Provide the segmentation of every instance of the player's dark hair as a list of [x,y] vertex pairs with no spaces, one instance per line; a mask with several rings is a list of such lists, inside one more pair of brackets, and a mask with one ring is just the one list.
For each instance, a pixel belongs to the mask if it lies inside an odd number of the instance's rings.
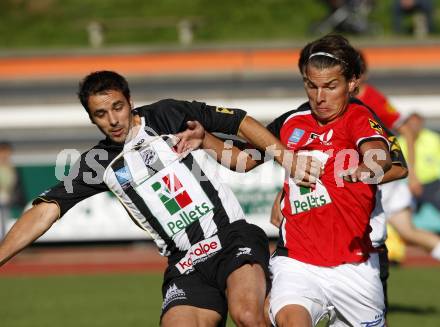
[[354,77],[359,78],[361,71],[359,54],[350,44],[346,38],[340,35],[334,34],[329,34],[319,39],[307,44],[301,51],[298,66],[302,75],[304,75],[307,65],[311,65],[316,68],[323,69],[330,68],[339,65],[342,71],[342,74],[348,81]]
[[90,117],[90,113],[88,105],[89,97],[93,95],[104,93],[109,90],[120,91],[129,102],[130,98],[130,91],[127,80],[124,77],[117,73],[112,71],[97,71],[91,73],[84,78],[79,84],[79,88],[78,95],[80,101],[82,105],[86,110]]

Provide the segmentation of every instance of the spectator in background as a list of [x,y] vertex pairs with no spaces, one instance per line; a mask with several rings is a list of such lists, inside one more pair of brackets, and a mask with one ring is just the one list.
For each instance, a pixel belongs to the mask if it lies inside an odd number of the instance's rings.
[[336,32],[342,32],[356,34],[364,34],[370,32],[371,26],[368,17],[373,7],[373,0],[325,0],[324,2],[328,8],[329,12],[327,17],[313,28],[314,32],[319,34],[323,34],[335,31]]
[[405,16],[411,15],[414,21],[413,26],[413,33],[418,36],[424,36],[429,33],[433,33],[434,29],[433,10],[433,5],[432,0],[395,0],[392,7],[393,21],[393,28],[395,33],[402,34],[406,32],[404,28],[404,23],[403,23]]
[[1,226],[0,233],[0,237],[3,237],[5,233],[5,229],[6,219],[11,217],[11,207],[24,204],[24,200],[23,193],[21,189],[19,176],[14,166],[11,161],[12,147],[8,142],[1,142],[0,145],[0,222]]
[[[429,203],[434,206],[437,210],[440,210],[440,136],[439,134],[424,127],[424,118],[420,115],[416,113],[412,113],[408,119],[408,124],[416,136],[415,147],[415,162],[414,171],[422,186],[421,192],[415,197],[418,209],[424,203]],[[407,154],[408,151],[408,147],[406,142],[403,138],[401,141],[402,151]]]

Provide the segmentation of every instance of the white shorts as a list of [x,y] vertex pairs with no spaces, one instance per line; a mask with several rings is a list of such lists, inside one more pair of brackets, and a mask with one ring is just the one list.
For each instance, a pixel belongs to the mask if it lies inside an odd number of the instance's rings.
[[388,217],[406,208],[412,208],[412,195],[407,184],[406,180],[398,180],[395,181],[379,185],[379,189],[381,190],[382,194],[382,205],[386,215]]
[[326,315],[329,319],[329,326],[360,326],[369,327],[376,326],[381,327],[385,325],[384,312],[385,308],[382,285],[379,276],[379,259],[377,254],[372,254],[369,260],[360,264],[345,264],[334,267],[323,267],[307,264],[288,257],[279,256],[271,258],[270,268],[273,275],[269,313],[272,324],[276,326],[275,319],[278,312],[286,305],[297,304],[307,309],[310,314],[314,327]]

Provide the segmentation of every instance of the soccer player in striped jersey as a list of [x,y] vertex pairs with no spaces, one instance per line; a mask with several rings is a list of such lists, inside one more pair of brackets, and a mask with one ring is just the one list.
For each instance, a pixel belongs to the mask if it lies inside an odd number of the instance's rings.
[[[176,141],[173,135],[187,129],[187,121],[199,120],[207,131],[239,135],[261,150],[266,151],[289,171],[296,166],[295,156],[286,155],[285,148],[274,136],[242,110],[211,106],[204,103],[168,99],[137,108],[133,106],[127,81],[119,74],[109,71],[98,71],[90,74],[81,82],[78,95],[91,120],[106,137],[95,146],[81,155],[80,160],[74,165],[68,178],[46,191],[33,201],[33,207],[24,213],[14,225],[0,245],[0,266],[44,233],[71,208],[80,201],[103,191],[112,191],[124,206],[133,222],[152,236],[161,254],[168,258],[168,266],[164,275],[161,326],[216,326],[225,324],[228,308],[232,318],[238,326],[264,326],[263,305],[269,283],[268,261],[269,257],[268,242],[265,233],[257,226],[247,223],[239,203],[228,187],[216,179],[215,169],[203,160],[203,154],[195,151],[184,156],[178,154],[175,149]],[[305,182],[314,176],[305,175]],[[294,160],[284,160],[288,157]]]

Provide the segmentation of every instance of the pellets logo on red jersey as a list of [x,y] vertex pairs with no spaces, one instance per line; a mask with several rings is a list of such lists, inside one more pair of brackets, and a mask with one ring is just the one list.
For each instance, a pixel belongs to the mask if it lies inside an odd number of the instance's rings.
[[370,127],[378,133],[382,135],[384,134],[384,132],[382,126],[375,121],[373,119],[369,118]]

